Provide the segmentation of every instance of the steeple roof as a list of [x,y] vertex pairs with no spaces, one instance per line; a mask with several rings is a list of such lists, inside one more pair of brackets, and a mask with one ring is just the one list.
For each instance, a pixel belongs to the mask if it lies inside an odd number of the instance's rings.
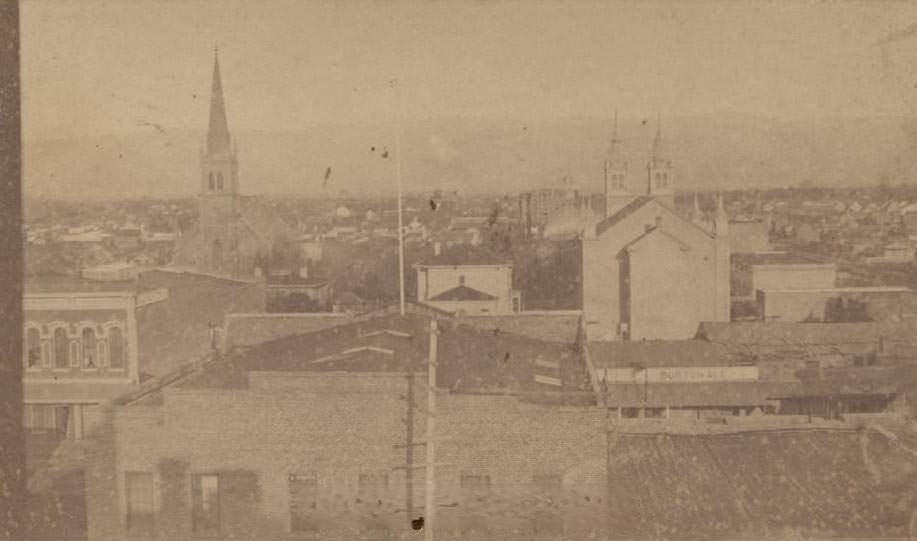
[[666,161],[665,150],[661,133],[661,115],[657,113],[657,127],[656,134],[653,141],[651,152],[651,161],[656,162]]
[[207,154],[211,154],[230,152],[230,137],[224,101],[218,55],[218,51],[215,50],[214,57],[209,124],[207,138]]
[[615,164],[623,162],[621,148],[621,140],[618,133],[618,113],[615,109],[614,126],[607,156],[610,163]]

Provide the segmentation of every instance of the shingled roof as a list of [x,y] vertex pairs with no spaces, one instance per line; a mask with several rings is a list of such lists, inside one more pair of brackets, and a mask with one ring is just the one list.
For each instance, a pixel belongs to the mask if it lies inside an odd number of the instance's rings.
[[431,301],[491,301],[497,298],[485,292],[464,285],[460,285],[451,289],[442,292],[430,298]]

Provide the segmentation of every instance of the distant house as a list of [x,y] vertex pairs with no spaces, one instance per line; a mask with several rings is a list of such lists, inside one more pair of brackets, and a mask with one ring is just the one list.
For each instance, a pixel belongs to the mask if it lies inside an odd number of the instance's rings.
[[296,274],[285,271],[268,275],[266,281],[266,304],[268,312],[314,312],[323,311],[329,307],[331,292],[330,284],[326,281],[310,278],[306,266]]
[[513,265],[510,259],[478,250],[456,247],[444,252],[438,250],[433,256],[413,266],[417,273],[417,301],[448,312],[479,313],[507,313],[522,311],[522,301],[521,292],[513,290]]

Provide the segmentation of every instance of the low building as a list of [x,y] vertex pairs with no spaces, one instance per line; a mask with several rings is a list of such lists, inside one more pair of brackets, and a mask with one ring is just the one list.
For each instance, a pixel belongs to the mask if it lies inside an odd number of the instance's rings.
[[272,273],[266,278],[266,304],[268,312],[314,312],[325,311],[331,308],[331,286],[327,281],[310,278],[307,270],[304,266],[299,273],[286,272]]
[[[420,504],[423,470],[408,462],[410,445],[424,433],[426,360],[430,353],[430,318],[417,306],[404,318],[386,311],[307,334],[301,334],[231,351],[182,380],[115,407],[105,429],[97,433],[100,445],[110,448],[87,475],[89,538],[103,540],[142,536],[149,539],[177,539],[206,534],[222,538],[283,539],[307,535],[320,538],[401,535],[414,515],[406,513],[407,469],[414,475],[415,505]],[[446,536],[496,528],[516,537],[560,532],[584,539],[601,524],[589,519],[600,513],[604,490],[604,414],[590,403],[553,405],[535,402],[535,395],[556,389],[535,378],[540,365],[551,360],[559,366],[560,391],[590,395],[573,382],[583,381],[583,371],[565,372],[579,365],[569,344],[553,344],[445,320],[439,327],[437,357],[436,531]],[[529,504],[510,522],[492,513],[495,496],[527,499]],[[414,409],[407,401],[413,395],[418,402]],[[493,452],[512,447],[515,453]]]
[[414,265],[417,275],[417,301],[447,312],[461,312],[471,314],[493,314],[518,312],[523,309],[521,292],[513,290],[513,265],[510,258],[457,246],[442,252],[437,247],[434,256]]
[[731,290],[733,299],[755,300],[756,291],[762,289],[822,289],[835,287],[837,279],[837,265],[809,255],[784,252],[734,253],[731,259]]
[[758,289],[757,294],[757,308],[760,319],[767,321],[800,322],[899,321],[912,316],[913,308],[913,291],[906,287],[849,287],[844,288],[794,289]]

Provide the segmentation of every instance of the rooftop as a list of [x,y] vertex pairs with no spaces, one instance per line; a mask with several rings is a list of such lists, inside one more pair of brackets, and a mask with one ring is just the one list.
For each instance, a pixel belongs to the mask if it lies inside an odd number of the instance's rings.
[[156,288],[152,286],[141,285],[135,280],[122,281],[99,281],[64,275],[41,275],[27,278],[24,283],[26,295],[33,294],[66,293],[121,293],[138,292]]
[[749,265],[802,265],[831,264],[831,262],[817,256],[810,254],[805,254],[776,251],[772,252],[742,253],[735,253],[731,255],[734,262]]
[[635,367],[724,366],[736,364],[724,346],[703,340],[693,339],[689,340],[608,341],[594,341],[587,344],[594,365],[598,368]]

